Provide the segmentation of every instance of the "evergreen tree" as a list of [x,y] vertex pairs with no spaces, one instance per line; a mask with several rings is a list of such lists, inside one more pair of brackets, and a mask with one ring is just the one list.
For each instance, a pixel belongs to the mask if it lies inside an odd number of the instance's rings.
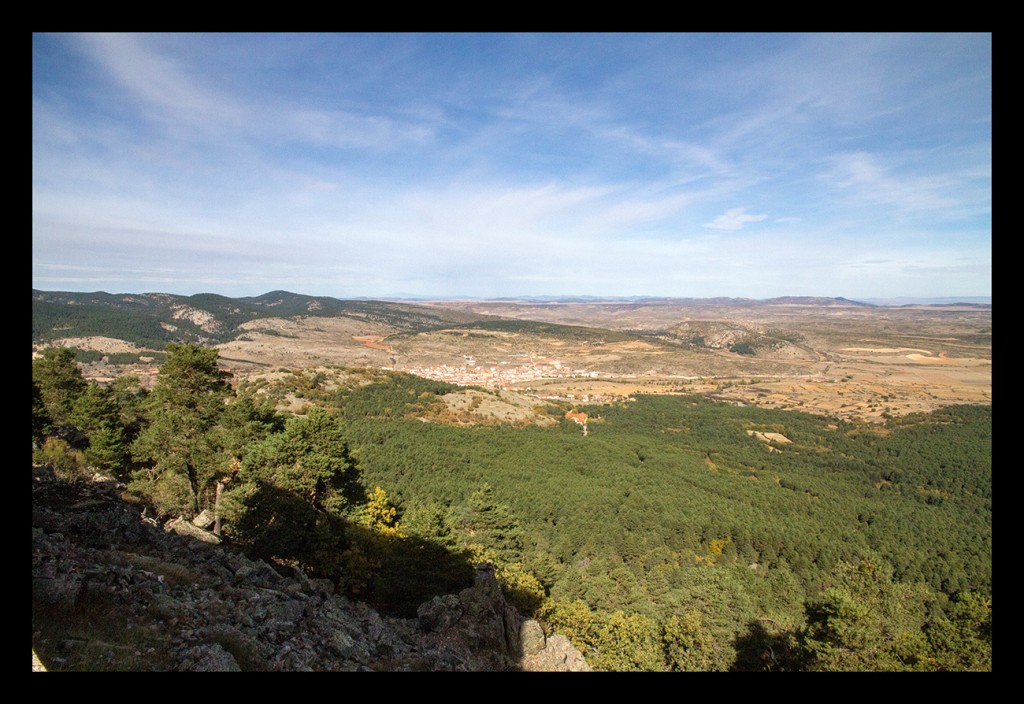
[[807,626],[802,635],[802,643],[810,662],[809,669],[829,671],[895,671],[928,669],[928,644],[925,633],[929,611],[936,596],[926,585],[893,582],[891,568],[863,560],[859,566],[841,562],[835,572],[836,583],[806,605]]
[[44,407],[52,421],[57,424],[69,423],[75,400],[87,389],[87,383],[79,368],[73,351],[64,347],[51,347],[44,350],[42,357],[33,360],[32,371],[33,380],[38,386]]
[[365,500],[358,482],[358,470],[350,459],[340,423],[337,418],[322,408],[314,407],[306,415],[289,418],[282,432],[273,434],[249,449],[225,499],[228,530],[262,556],[296,560],[317,573],[338,579],[342,560],[344,525],[342,519],[354,519],[359,504]]
[[217,351],[189,343],[179,345],[171,343],[167,347],[167,357],[159,372],[156,385],[146,401],[146,409],[150,422],[134,442],[131,449],[134,460],[147,466],[137,473],[131,488],[155,501],[157,509],[164,513],[179,512],[194,516],[208,502],[216,479],[228,471],[218,460],[214,439],[210,433],[223,415],[230,388],[225,381],[225,375],[217,366]]
[[110,386],[111,397],[120,412],[120,424],[124,431],[126,444],[130,445],[148,422],[145,413],[145,402],[149,392],[141,385],[139,377],[134,375],[119,376]]
[[408,533],[424,540],[445,548],[455,548],[458,544],[458,538],[448,511],[443,505],[436,503],[416,504],[403,515],[403,526]]
[[521,560],[523,545],[523,530],[507,505],[498,502],[491,485],[486,483],[469,496],[463,526],[468,538],[469,543],[479,545],[494,552],[498,562],[513,563]]
[[71,420],[88,438],[89,443],[84,452],[90,464],[102,472],[124,473],[129,457],[129,451],[119,409],[110,390],[95,383],[89,383],[84,392],[78,396],[73,405]]
[[365,497],[358,481],[358,471],[350,457],[340,421],[324,408],[313,407],[304,415],[288,419],[282,432],[271,435],[264,441],[250,448],[243,461],[239,478],[242,483],[263,482],[297,495],[314,508],[331,513],[339,517],[348,516],[353,517],[357,506],[365,502]]
[[41,445],[45,439],[52,431],[53,422],[46,408],[39,385],[34,378],[32,381],[32,431],[33,441],[35,446]]
[[945,671],[992,671],[992,599],[976,592],[961,593],[950,607],[947,616],[936,620],[926,632],[932,651],[931,665],[935,669]]

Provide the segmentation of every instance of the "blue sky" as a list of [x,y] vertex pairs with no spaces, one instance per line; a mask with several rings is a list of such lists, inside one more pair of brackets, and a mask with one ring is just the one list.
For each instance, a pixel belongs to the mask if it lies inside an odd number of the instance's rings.
[[992,36],[987,34],[673,34],[65,35],[33,36],[33,287],[44,290],[197,293],[250,296],[276,289],[338,297],[567,295],[936,297],[991,295]]

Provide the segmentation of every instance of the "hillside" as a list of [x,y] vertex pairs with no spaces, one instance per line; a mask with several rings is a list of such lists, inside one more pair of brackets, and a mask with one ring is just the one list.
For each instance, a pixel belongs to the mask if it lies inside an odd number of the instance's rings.
[[[472,578],[472,566],[490,562],[504,597],[544,632],[562,634],[599,670],[991,670],[992,510],[991,406],[959,405],[871,424],[806,413],[725,403],[692,393],[637,394],[607,403],[549,399],[382,369],[292,369],[238,380],[225,372],[215,349],[187,344],[170,346],[151,391],[129,377],[107,386],[85,380],[71,350],[52,347],[33,362],[33,447],[43,493],[34,494],[34,544],[43,541],[34,562],[37,632],[67,620],[88,635],[92,578],[102,614],[112,612],[106,593],[131,604],[136,592],[153,601],[126,613],[150,614],[169,575],[139,556],[176,561],[132,528],[126,513],[156,518],[169,530],[209,539],[199,528],[213,522],[225,553],[328,581],[336,592],[396,619],[428,618],[427,632],[445,623]],[[300,590],[306,587],[246,582],[252,571],[236,561],[214,569],[221,579],[199,598],[203,606]],[[97,467],[119,481],[110,489],[130,504],[110,525],[88,511],[108,502],[88,493]],[[233,630],[259,640],[252,627],[280,643],[285,615],[256,627],[251,609],[213,606],[216,618],[229,614]],[[213,617],[191,601],[160,616],[186,625],[185,640]],[[234,634],[217,645],[251,670],[276,667],[264,651],[230,651],[243,638]],[[303,624],[294,647],[309,648],[322,637],[315,624]],[[39,643],[73,644],[77,636],[39,637]],[[64,552],[87,556],[88,564],[62,563]],[[118,633],[152,624],[144,619],[125,623]],[[82,520],[50,519],[57,508]],[[149,574],[123,573],[124,564],[141,567]]]
[[590,669],[564,636],[546,637],[536,621],[522,618],[506,601],[490,567],[482,564],[460,592],[423,603],[415,618],[395,618],[337,594],[330,580],[308,578],[302,570],[277,567],[252,559],[193,524],[173,519],[162,526],[118,497],[123,488],[108,479],[76,483],[63,482],[43,467],[33,471],[32,615],[34,655],[48,671],[498,671],[586,670]]
[[33,290],[33,343],[65,338],[100,336],[121,339],[150,349],[162,349],[167,342],[195,341],[210,344],[226,342],[241,334],[243,324],[266,318],[315,317],[343,317],[357,321],[383,324],[398,330],[423,330],[454,323],[478,320],[479,316],[443,312],[411,304],[356,300],[341,300],[275,291],[256,297],[230,298],[214,294],[183,296],[159,293],[131,294],[48,292]]
[[107,384],[119,376],[134,375],[151,385],[168,341],[198,341],[218,348],[222,365],[240,378],[273,377],[285,370],[349,368],[391,369],[461,384],[493,387],[567,401],[622,399],[636,393],[694,392],[748,405],[798,409],[827,416],[878,421],[959,403],[991,403],[991,308],[980,306],[890,308],[865,305],[839,298],[788,297],[766,301],[739,299],[520,300],[405,302],[342,300],[277,291],[251,298],[230,299],[208,294],[186,297],[163,294],[86,294],[33,291],[33,352],[54,344],[74,349],[87,377]]

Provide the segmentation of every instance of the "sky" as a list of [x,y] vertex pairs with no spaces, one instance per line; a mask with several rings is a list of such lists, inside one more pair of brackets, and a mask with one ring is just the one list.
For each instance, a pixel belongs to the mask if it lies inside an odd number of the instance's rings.
[[471,297],[562,295],[711,297],[842,296],[847,298],[991,296],[992,38],[990,34],[33,34],[32,46],[32,288],[51,291],[214,293],[240,298],[277,290],[338,298]]

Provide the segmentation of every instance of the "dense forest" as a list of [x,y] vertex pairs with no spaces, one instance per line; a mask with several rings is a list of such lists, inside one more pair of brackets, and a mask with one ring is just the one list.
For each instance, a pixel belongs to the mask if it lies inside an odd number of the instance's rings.
[[[440,397],[457,387],[395,372],[352,374],[361,381],[329,390],[315,382],[305,390],[309,404],[301,414],[279,413],[267,385],[231,385],[217,366],[217,351],[191,343],[171,344],[151,393],[129,377],[104,387],[84,380],[71,350],[51,347],[33,363],[33,458],[71,481],[98,470],[125,482],[125,497],[164,517],[214,511],[221,536],[256,556],[333,579],[338,588],[385,611],[409,616],[423,600],[468,585],[474,564],[489,558],[512,603],[574,641],[595,669],[668,671],[991,670],[992,535],[991,406],[958,406],[870,425],[794,412],[734,406],[691,395],[642,396],[614,405],[537,407],[555,421],[547,425],[500,423],[458,426],[444,422]],[[563,416],[568,409],[588,413],[588,433]]]

